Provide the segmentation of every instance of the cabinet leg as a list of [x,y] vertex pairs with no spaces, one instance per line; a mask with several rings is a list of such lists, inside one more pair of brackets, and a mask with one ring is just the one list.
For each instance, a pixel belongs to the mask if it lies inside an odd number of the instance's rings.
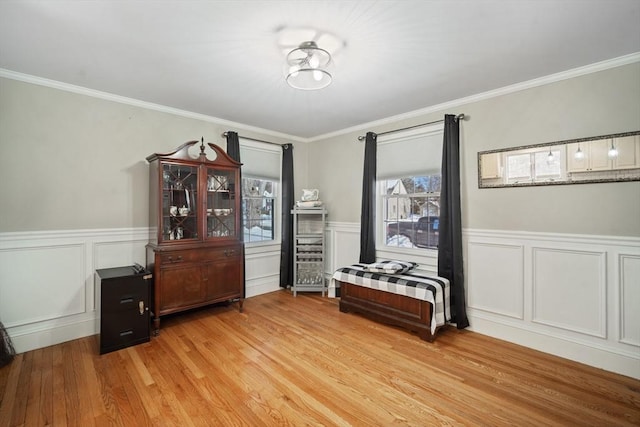
[[239,312],[243,313],[243,308],[244,298],[240,298],[239,301]]
[[154,330],[153,332],[154,336],[158,336],[159,335],[160,323],[160,319],[159,317],[155,317],[154,320]]

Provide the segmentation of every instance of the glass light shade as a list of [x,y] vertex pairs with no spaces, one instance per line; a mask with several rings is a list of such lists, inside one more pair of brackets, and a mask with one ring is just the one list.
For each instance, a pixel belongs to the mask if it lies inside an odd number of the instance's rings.
[[331,61],[331,55],[325,50],[318,48],[315,42],[310,41],[302,43],[298,48],[291,51],[287,56],[287,63],[288,69],[286,77],[287,83],[294,88],[304,90],[317,90],[328,86],[332,80],[332,76],[326,69]]
[[585,155],[584,154],[584,153],[579,146],[576,152],[575,151],[574,158],[577,159],[583,159]]
[[547,162],[548,164],[552,164],[554,162],[555,158],[551,150],[550,150],[547,156]]
[[608,157],[610,158],[614,158],[618,156],[618,151],[614,146],[612,141],[612,143],[611,147],[608,152]]

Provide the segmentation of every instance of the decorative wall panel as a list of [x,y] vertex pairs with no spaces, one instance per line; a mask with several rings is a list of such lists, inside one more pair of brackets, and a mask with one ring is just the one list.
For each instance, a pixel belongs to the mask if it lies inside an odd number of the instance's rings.
[[564,329],[606,338],[606,254],[602,252],[592,252],[534,247],[532,256],[533,274],[533,322],[545,324]]
[[84,244],[67,244],[35,246],[0,250],[0,312],[4,325],[8,328],[85,313],[87,309],[84,270],[85,265]]
[[619,254],[620,296],[619,302],[621,309],[619,320],[620,322],[620,342],[640,347],[640,256],[628,254]]
[[467,261],[468,269],[467,275],[468,301],[468,307],[491,312],[523,320],[524,315],[523,302],[524,286],[523,245],[513,245],[473,242],[468,245]]

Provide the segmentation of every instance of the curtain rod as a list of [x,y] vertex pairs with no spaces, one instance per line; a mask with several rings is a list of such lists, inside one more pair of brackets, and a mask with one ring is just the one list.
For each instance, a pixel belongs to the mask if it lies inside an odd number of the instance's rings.
[[[400,131],[407,130],[415,128],[429,125],[444,122],[444,119],[434,121],[420,124],[402,128],[397,129],[389,131],[383,132],[377,134],[378,136],[393,133]],[[463,114],[458,114],[455,118],[456,121],[463,120],[465,119],[465,115]],[[366,136],[359,136],[357,140],[361,141],[365,140]]]
[[[239,134],[239,138],[240,138],[257,142],[266,143],[266,144],[275,145],[281,147],[287,144],[280,144],[272,142],[257,139],[241,136]],[[224,132],[223,131],[222,136],[226,138],[228,134],[228,132]]]

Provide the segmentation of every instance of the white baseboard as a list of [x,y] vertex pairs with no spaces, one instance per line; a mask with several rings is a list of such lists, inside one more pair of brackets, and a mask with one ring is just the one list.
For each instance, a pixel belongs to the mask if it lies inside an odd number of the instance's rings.
[[35,325],[35,327],[21,330],[14,330],[9,332],[13,345],[17,353],[22,353],[81,338],[97,334],[95,313],[90,313],[89,318],[73,320],[67,323],[59,323],[47,325]]
[[469,321],[471,325],[468,329],[474,332],[489,336],[537,350],[608,371],[635,378],[640,380],[640,360],[637,354],[629,354],[625,352],[613,351],[605,347],[588,345],[561,337],[546,334],[524,328],[520,325],[515,326],[499,321],[493,320],[481,315],[475,315],[468,312]]
[[273,276],[259,280],[247,281],[245,291],[245,298],[249,298],[268,293],[276,291],[280,289],[279,282],[279,275],[277,276]]

